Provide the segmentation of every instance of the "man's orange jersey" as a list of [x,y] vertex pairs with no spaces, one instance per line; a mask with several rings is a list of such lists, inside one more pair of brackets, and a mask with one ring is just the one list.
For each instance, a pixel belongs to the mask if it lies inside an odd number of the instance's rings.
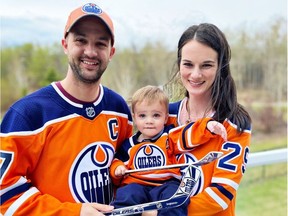
[[[243,133],[239,134],[237,131],[237,125],[233,124],[233,119],[226,119],[223,124],[227,131],[228,139],[225,143],[220,139],[211,139],[206,145],[198,145],[198,142],[202,140],[204,137],[190,141],[191,130],[193,130],[193,126],[189,128],[184,129],[181,142],[178,143],[175,149],[180,149],[180,153],[177,157],[179,163],[187,163],[199,160],[211,151],[220,151],[224,153],[224,155],[216,161],[206,165],[199,167],[202,172],[201,176],[193,192],[188,209],[188,216],[230,216],[235,215],[235,207],[236,193],[246,168],[247,160],[249,152],[249,148],[251,135],[251,128],[245,128]],[[169,109],[169,118],[168,123],[178,126],[179,124],[179,111],[181,110],[182,102],[180,101],[175,103],[171,103]],[[181,151],[186,152],[181,154]]]
[[132,119],[128,106],[122,97],[100,84],[100,97],[93,103],[80,103],[67,96],[59,84],[54,83],[37,91],[16,102],[8,111],[4,117],[1,126],[1,171],[0,175],[1,191],[1,213],[7,215],[79,215],[81,206],[75,203],[84,203],[93,202],[109,204],[113,194],[111,181],[109,175],[109,168],[116,151],[124,140],[132,135]]

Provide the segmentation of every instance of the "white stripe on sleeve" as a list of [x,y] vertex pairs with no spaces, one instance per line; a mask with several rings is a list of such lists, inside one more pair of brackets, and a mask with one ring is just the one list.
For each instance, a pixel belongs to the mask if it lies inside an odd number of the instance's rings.
[[228,185],[232,187],[236,190],[237,190],[239,186],[240,185],[236,183],[236,182],[226,178],[219,178],[213,177],[211,182],[214,183],[219,183]]
[[30,197],[36,193],[40,191],[37,188],[33,187],[31,188],[24,193],[9,207],[6,212],[5,215],[14,215],[14,214],[21,205]]
[[227,203],[222,199],[210,188],[206,188],[205,190],[211,197],[213,199],[223,208],[223,210],[227,209],[228,207]]

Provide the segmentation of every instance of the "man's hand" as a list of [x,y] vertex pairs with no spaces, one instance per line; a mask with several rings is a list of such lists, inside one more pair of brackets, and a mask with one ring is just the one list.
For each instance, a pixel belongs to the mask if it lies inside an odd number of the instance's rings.
[[110,212],[115,208],[112,206],[107,205],[103,204],[95,203],[83,203],[81,208],[80,215],[81,216],[104,216],[104,214],[100,212]]

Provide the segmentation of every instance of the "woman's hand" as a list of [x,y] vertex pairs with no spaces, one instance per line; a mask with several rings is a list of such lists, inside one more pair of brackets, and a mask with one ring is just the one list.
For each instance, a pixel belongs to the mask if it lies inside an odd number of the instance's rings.
[[225,140],[223,141],[227,141],[227,133],[226,129],[223,124],[220,123],[216,121],[209,121],[207,124],[207,128],[211,133],[219,135]]

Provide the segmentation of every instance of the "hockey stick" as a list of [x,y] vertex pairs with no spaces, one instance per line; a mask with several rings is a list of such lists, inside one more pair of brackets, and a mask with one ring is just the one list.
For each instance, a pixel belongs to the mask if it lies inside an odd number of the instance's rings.
[[197,161],[192,163],[176,164],[164,166],[154,167],[144,168],[140,169],[128,170],[124,173],[128,174],[138,172],[152,171],[154,170],[165,169],[178,168],[188,166],[190,165],[199,166],[207,164],[213,161],[222,156],[223,153],[222,152],[212,151],[205,155],[204,157]]
[[190,196],[192,192],[192,190],[194,186],[198,180],[201,174],[201,173],[200,169],[192,165],[189,165],[186,172],[185,173],[177,190],[174,195],[170,198],[169,199],[152,202],[148,203],[140,204],[132,206],[115,209],[111,212],[109,213],[105,213],[105,215],[111,216],[113,215],[120,216],[138,214],[144,212],[144,211],[159,210],[166,208],[174,208],[179,206],[183,204]]

